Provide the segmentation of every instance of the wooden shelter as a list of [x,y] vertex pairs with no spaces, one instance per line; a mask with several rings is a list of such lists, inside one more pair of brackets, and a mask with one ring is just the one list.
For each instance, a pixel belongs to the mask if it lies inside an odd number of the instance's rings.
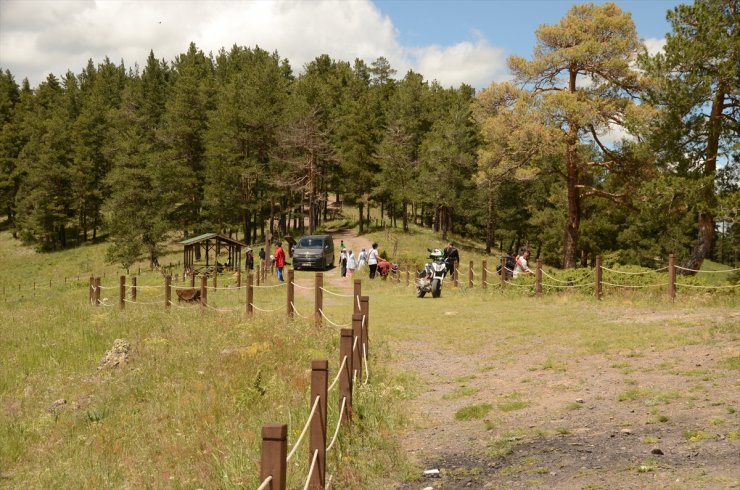
[[[240,270],[242,261],[242,248],[246,249],[249,245],[215,233],[207,233],[178,242],[184,246],[183,262],[185,271],[190,271],[194,273],[201,272],[209,272],[220,267],[236,270]],[[219,257],[224,249],[227,251],[227,259],[224,264],[219,262]],[[211,252],[213,252],[213,257],[211,261]]]

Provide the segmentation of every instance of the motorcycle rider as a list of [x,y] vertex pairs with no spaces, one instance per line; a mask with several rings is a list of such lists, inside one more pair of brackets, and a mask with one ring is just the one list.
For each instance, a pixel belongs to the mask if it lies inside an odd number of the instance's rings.
[[449,241],[447,246],[444,250],[444,257],[447,264],[448,273],[454,278],[454,273],[456,265],[460,263],[460,258],[458,250],[454,246],[453,242]]

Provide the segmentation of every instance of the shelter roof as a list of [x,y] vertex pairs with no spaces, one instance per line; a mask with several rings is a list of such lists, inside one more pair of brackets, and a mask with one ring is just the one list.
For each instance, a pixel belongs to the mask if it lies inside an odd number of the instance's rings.
[[220,235],[216,233],[206,233],[201,235],[200,235],[183,240],[177,243],[184,245],[191,245],[203,242],[207,240],[214,240],[227,243],[235,246],[246,247],[248,246],[243,243],[224,236]]

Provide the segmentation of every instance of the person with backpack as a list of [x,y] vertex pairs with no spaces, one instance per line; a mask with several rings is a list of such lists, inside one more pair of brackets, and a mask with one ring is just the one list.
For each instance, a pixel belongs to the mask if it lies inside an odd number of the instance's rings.
[[526,250],[516,258],[516,266],[514,267],[513,278],[516,279],[519,275],[523,274],[534,275],[534,273],[528,266],[528,262],[530,255],[529,250]]

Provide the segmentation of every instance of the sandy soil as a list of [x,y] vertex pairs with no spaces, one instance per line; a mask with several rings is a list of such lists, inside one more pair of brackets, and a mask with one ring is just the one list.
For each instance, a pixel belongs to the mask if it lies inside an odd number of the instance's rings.
[[[397,345],[397,368],[415,372],[428,385],[409,407],[416,417],[415,428],[404,435],[404,448],[425,469],[440,469],[441,477],[422,477],[418,482],[399,484],[399,489],[455,488],[737,488],[740,477],[740,421],[736,410],[740,410],[740,380],[737,369],[727,369],[726,360],[740,353],[739,342],[687,346],[669,350],[650,349],[636,358],[631,351],[575,359],[566,366],[547,366],[547,360],[557,346],[535,347],[514,362],[499,355],[496,345],[487,346],[477,354],[461,356],[436,348],[432,338]],[[483,420],[455,421],[455,412],[462,407],[486,402],[494,408]],[[496,410],[503,404],[524,399],[530,405],[511,411]],[[736,324],[740,321],[740,312],[723,312]],[[620,394],[630,393],[631,388],[636,398],[619,401]],[[455,396],[464,388],[477,392],[469,396]],[[694,314],[696,321],[712,321]],[[624,321],[631,321],[627,310]]]

